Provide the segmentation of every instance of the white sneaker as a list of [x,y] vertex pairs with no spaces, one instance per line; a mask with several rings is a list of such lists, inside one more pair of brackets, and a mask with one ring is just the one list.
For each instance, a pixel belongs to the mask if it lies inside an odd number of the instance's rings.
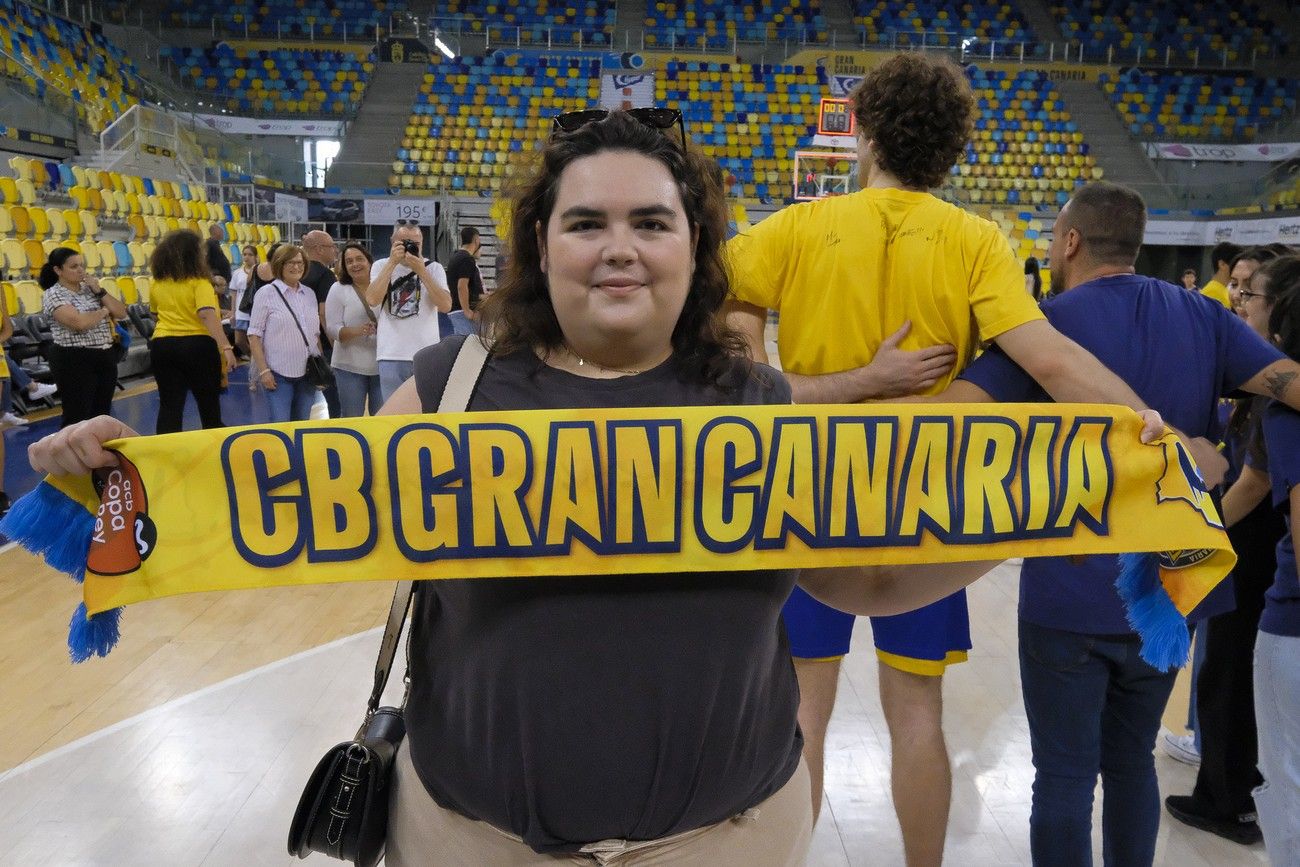
[[34,400],[39,400],[57,393],[57,386],[53,384],[38,383],[34,390],[28,390],[28,398]]
[[11,412],[7,412],[2,416],[0,416],[0,425],[11,426],[22,426],[28,424],[28,420],[22,417],[18,416]]
[[1166,729],[1162,729],[1159,743],[1163,752],[1175,760],[1191,766],[1200,766],[1201,756],[1195,745],[1195,738],[1193,734],[1177,735]]

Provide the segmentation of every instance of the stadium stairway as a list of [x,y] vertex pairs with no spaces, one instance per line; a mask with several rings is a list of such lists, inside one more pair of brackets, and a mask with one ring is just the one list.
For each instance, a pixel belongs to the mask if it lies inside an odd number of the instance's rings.
[[[647,15],[647,0],[619,0],[616,7],[615,38],[619,34],[638,31],[644,28]],[[619,44],[616,38],[614,44],[616,48]]]
[[822,13],[825,18],[828,31],[832,34],[839,34],[841,38],[846,40],[851,39],[854,32],[853,17],[851,0],[822,0]]
[[1103,171],[1105,180],[1132,186],[1141,192],[1149,208],[1166,209],[1176,207],[1174,197],[1138,142],[1133,139],[1099,87],[1095,82],[1059,80],[1055,84],[1072,117],[1086,133],[1092,154]]
[[357,116],[349,126],[340,152],[327,173],[326,186],[346,189],[381,189],[386,187],[392,155],[398,150],[427,67],[422,64],[390,63],[376,63],[375,72],[362,100]]
[[1051,12],[1049,0],[1019,0],[1017,5],[1035,39],[1040,42],[1050,42],[1062,39],[1062,35],[1058,25]]

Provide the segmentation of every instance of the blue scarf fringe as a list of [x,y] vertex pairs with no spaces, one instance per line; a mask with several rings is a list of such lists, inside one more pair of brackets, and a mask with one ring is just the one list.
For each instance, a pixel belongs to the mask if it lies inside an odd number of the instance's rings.
[[1159,562],[1156,553],[1120,554],[1120,573],[1115,586],[1125,605],[1129,624],[1140,636],[1142,645],[1140,655],[1148,664],[1161,671],[1184,666],[1187,661],[1191,640],[1185,617],[1178,611],[1159,579]]
[[93,656],[105,657],[116,645],[120,636],[120,620],[123,608],[110,609],[87,618],[87,607],[82,602],[74,612],[69,625],[68,645],[70,657],[73,663],[83,663]]
[[85,507],[43,480],[32,491],[15,501],[10,510],[0,522],[0,533],[17,542],[29,551],[43,557],[52,568],[70,575],[78,583],[83,582],[89,547],[96,519]]

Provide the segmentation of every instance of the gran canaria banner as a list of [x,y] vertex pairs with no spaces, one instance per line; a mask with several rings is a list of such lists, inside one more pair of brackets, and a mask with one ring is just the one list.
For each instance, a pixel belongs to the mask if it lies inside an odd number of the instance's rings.
[[984,560],[1023,556],[1158,552],[1159,583],[1178,612],[1187,613],[1230,570],[1235,558],[1194,464],[1175,436],[1142,446],[1139,417],[1124,408],[1086,405],[918,405],[709,407],[438,414],[253,426],[118,440],[119,466],[88,479],[53,478],[9,515],[4,528],[69,573],[84,570],[85,607],[92,614],[147,599],[188,592],[344,581],[719,571]]

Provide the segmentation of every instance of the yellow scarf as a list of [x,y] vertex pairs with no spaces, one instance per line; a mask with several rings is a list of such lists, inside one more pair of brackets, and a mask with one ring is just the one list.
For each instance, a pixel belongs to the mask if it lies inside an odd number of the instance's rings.
[[37,515],[20,500],[2,528],[69,573],[85,566],[84,605],[90,615],[142,600],[187,592],[346,581],[714,571],[967,561],[1015,557],[1160,551],[1157,573],[1130,562],[1129,612],[1146,639],[1154,633],[1137,603],[1162,605],[1166,625],[1192,609],[1230,570],[1236,558],[1190,458],[1174,436],[1142,446],[1138,416],[1117,406],[1023,405],[760,406],[454,413],[263,425],[136,438],[108,444],[123,458],[119,467],[88,479],[47,479],[93,526],[70,527],[69,511]]

